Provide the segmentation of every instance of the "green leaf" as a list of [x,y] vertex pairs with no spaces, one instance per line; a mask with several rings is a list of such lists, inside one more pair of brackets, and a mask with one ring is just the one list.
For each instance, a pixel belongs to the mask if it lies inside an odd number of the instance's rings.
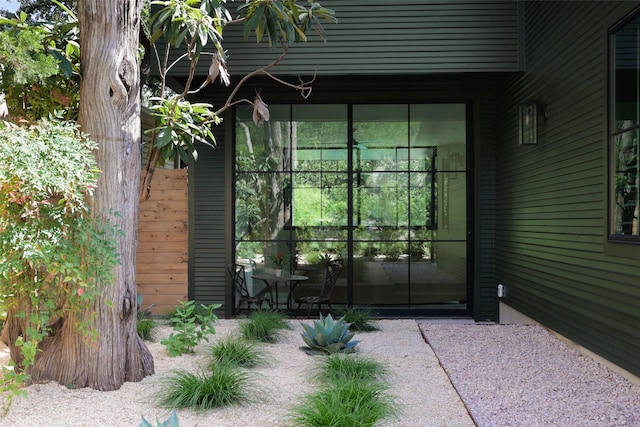
[[156,146],[159,148],[166,146],[172,142],[173,127],[167,126],[166,127],[160,128],[160,129],[157,135],[156,142]]

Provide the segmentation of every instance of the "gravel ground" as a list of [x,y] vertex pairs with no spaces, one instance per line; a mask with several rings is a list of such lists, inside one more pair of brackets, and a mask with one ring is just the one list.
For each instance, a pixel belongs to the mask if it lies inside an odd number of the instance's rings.
[[[158,340],[170,334],[170,327],[159,328],[156,340],[148,345],[155,358],[156,374],[138,383],[126,383],[119,391],[101,392],[89,389],[72,390],[54,383],[29,386],[27,398],[16,398],[7,416],[0,419],[0,426],[139,426],[142,415],[154,424],[156,419],[165,420],[171,409],[155,407],[152,396],[158,389],[159,381],[174,369],[196,370],[203,360],[207,345],[196,348],[196,354],[170,358]],[[434,354],[424,340],[414,320],[383,320],[378,323],[383,331],[357,334],[359,352],[382,362],[391,370],[388,380],[391,386],[390,393],[398,403],[399,411],[397,416],[380,425],[396,427],[443,426],[473,427],[473,422]],[[291,319],[292,330],[286,332],[276,344],[262,345],[268,359],[265,366],[251,370],[256,376],[253,400],[245,405],[203,412],[179,409],[178,414],[181,426],[211,426],[220,427],[257,426],[261,427],[292,426],[287,420],[291,407],[299,403],[304,395],[316,389],[309,378],[318,361],[318,356],[309,356],[300,349],[302,345],[300,321]],[[211,337],[211,342],[237,331],[237,321],[223,319],[216,325],[217,334]]]
[[640,386],[634,384],[605,366],[569,347],[540,326],[441,324],[420,323],[420,328],[436,354],[478,426],[591,426],[640,426]]
[[[359,353],[376,358],[390,368],[390,393],[399,405],[399,415],[379,425],[395,427],[468,426],[492,427],[497,426],[640,426],[640,388],[604,366],[570,348],[539,326],[420,323],[410,320],[380,320],[382,331],[357,334]],[[119,391],[101,392],[89,389],[71,390],[53,383],[29,386],[27,397],[16,398],[8,414],[0,420],[0,426],[139,426],[142,415],[152,422],[167,419],[171,409],[156,407],[152,397],[158,390],[160,381],[174,369],[197,370],[203,363],[208,343],[198,347],[196,354],[170,358],[159,340],[169,334],[170,328],[164,326],[158,329],[154,342],[148,344],[155,358],[156,374],[138,383],[126,383]],[[262,427],[292,426],[287,418],[291,408],[316,387],[309,378],[318,360],[318,356],[309,356],[301,350],[300,321],[291,319],[292,330],[285,333],[278,343],[261,345],[267,357],[265,365],[252,371],[256,376],[252,401],[244,405],[204,412],[178,410],[180,426],[257,426]],[[211,342],[237,331],[237,321],[222,319],[216,326],[217,334],[211,337]],[[431,346],[425,343],[421,330]],[[0,347],[0,363],[4,353]]]

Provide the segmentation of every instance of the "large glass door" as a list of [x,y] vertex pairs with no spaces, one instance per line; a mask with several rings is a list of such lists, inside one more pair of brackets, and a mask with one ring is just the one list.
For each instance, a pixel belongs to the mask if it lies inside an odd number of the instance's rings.
[[[322,264],[330,259],[342,261],[343,269],[332,296],[333,305],[363,305],[401,309],[465,309],[467,297],[466,125],[464,104],[369,105],[292,105],[271,107],[271,122],[257,124],[252,122],[250,109],[238,109],[236,133],[236,210],[236,261],[246,265],[250,284],[252,271],[274,268],[278,254],[285,256],[287,272],[308,275],[311,283],[321,279]],[[301,286],[298,293],[313,292]]]
[[466,308],[467,291],[466,232],[466,125],[464,104],[431,104],[427,105],[354,105],[352,132],[352,216],[353,232],[351,261],[353,266],[353,303],[400,308]]

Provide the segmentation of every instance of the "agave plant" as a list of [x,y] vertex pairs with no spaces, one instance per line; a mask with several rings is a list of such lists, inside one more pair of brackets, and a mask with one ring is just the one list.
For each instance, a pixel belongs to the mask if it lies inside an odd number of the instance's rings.
[[314,321],[313,327],[306,324],[302,324],[304,331],[301,335],[304,341],[311,350],[313,352],[330,354],[339,352],[350,353],[355,351],[355,348],[359,341],[351,341],[354,335],[349,329],[350,325],[342,319],[334,320],[330,313],[324,318],[321,313],[319,320]]

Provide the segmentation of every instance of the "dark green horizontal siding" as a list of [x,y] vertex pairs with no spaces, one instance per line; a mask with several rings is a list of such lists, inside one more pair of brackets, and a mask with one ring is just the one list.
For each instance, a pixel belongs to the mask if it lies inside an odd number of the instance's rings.
[[[430,1],[406,0],[398,3],[386,0],[324,0],[320,4],[335,10],[339,24],[325,24],[326,43],[313,33],[308,42],[292,45],[285,60],[271,70],[278,74],[301,75],[343,75],[347,74],[388,75],[458,72],[517,71],[519,67],[517,21],[517,2],[513,0],[485,1]],[[244,40],[241,25],[225,28],[224,45],[229,53],[228,68],[232,75],[241,76],[273,61],[279,54],[280,50],[269,48],[265,43],[257,44],[254,39]],[[187,63],[172,70],[172,75],[186,75]],[[204,59],[198,74],[205,74],[209,64]]]
[[226,211],[225,170],[224,158],[225,154],[224,133],[224,126],[213,128],[217,143],[214,149],[200,144],[198,148],[198,160],[190,166],[189,184],[190,188],[190,252],[189,298],[204,304],[219,303],[228,305],[226,289],[226,266],[229,250],[225,245],[225,215]]
[[[524,48],[525,72],[511,80],[505,87],[505,102],[499,114],[499,132],[497,152],[496,271],[498,282],[507,285],[507,304],[632,372],[640,376],[640,285],[640,255],[639,248],[629,248],[629,254],[623,257],[612,256],[608,250],[606,222],[607,210],[607,31],[609,26],[635,7],[639,2],[579,2],[538,2],[524,3]],[[539,100],[546,105],[547,118],[541,134],[539,146],[518,146],[518,105],[530,99]]]

